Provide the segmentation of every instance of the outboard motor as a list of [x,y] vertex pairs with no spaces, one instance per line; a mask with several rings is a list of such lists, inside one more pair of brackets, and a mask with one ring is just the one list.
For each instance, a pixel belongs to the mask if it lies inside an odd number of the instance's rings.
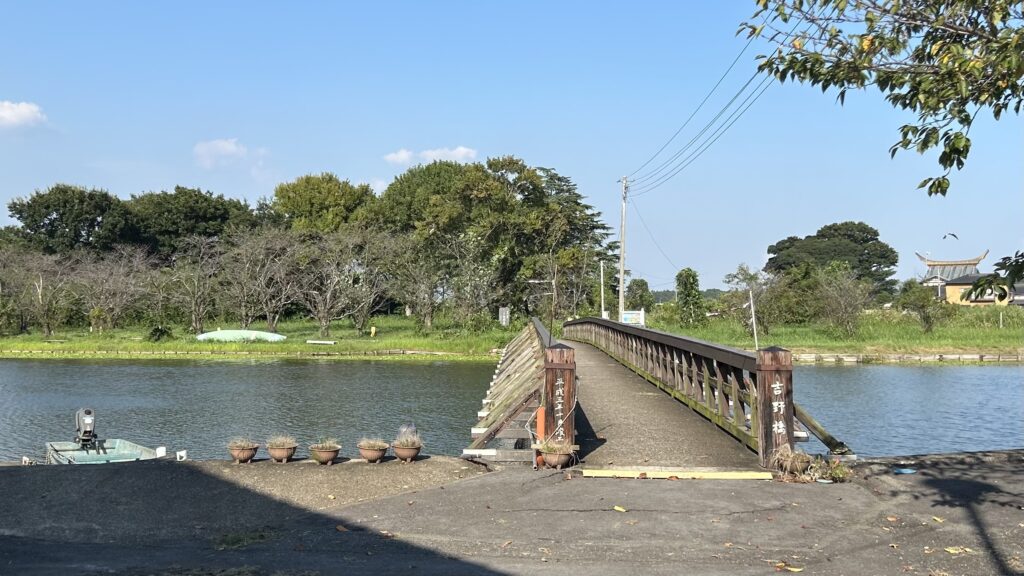
[[75,421],[76,423],[76,434],[75,441],[83,448],[95,445],[97,438],[95,428],[94,410],[87,408],[81,408],[76,413]]

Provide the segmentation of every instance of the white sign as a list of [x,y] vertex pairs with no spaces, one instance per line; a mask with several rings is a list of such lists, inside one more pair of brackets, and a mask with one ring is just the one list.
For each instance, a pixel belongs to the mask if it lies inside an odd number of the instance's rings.
[[645,311],[642,309],[638,311],[623,311],[620,321],[624,324],[633,325],[643,327],[645,326]]

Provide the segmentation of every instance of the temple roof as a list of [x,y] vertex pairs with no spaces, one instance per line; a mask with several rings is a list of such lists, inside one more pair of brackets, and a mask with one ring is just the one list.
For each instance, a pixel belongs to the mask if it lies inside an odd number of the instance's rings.
[[973,275],[980,274],[977,265],[988,255],[989,251],[987,250],[983,254],[975,258],[970,259],[945,261],[929,259],[919,253],[915,253],[920,260],[929,267],[923,278],[940,278],[947,281],[969,275]]

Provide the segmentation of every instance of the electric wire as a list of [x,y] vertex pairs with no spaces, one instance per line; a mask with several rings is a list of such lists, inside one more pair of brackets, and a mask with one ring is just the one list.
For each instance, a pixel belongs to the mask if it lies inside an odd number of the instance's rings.
[[630,198],[629,200],[634,210],[655,246],[668,263],[671,265],[673,270],[675,270],[676,266],[672,260],[661,246],[648,226],[636,203]]
[[751,35],[747,42],[740,51],[708,93],[704,97],[695,109],[669,139],[649,158],[639,167],[627,176],[631,177],[643,169],[662,153],[686,127],[709,99],[716,91],[752,43],[756,36]]

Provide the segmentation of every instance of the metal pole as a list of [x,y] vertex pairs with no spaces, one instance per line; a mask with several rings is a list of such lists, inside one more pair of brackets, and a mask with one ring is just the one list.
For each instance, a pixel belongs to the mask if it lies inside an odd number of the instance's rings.
[[605,287],[604,268],[604,264],[603,260],[599,260],[600,270],[600,305],[601,317],[602,319],[606,318],[605,299]]
[[557,275],[558,267],[556,262],[552,280],[552,296],[551,315],[549,323],[549,339],[548,346],[552,346],[552,342],[554,327],[553,323],[554,321],[557,299]]
[[623,176],[621,180],[622,184],[622,199],[621,214],[620,237],[619,277],[619,300],[618,304],[619,312],[618,322],[623,322],[625,306],[624,298],[625,290],[624,276],[625,268],[625,252],[626,206],[628,190],[628,177]]
[[753,296],[752,289],[748,290],[752,324],[755,347],[755,350],[759,349],[757,330],[756,313]]

